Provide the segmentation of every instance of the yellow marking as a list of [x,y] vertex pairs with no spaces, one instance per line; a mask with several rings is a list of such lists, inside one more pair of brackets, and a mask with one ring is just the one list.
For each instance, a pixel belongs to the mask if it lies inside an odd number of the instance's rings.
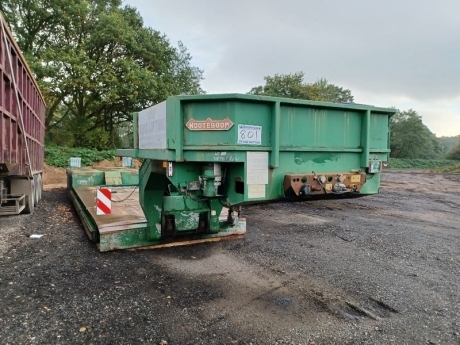
[[332,189],[332,184],[328,183],[330,184],[326,184],[325,187],[326,190],[331,191]]
[[361,175],[352,175],[351,178],[351,182],[354,183],[360,183],[361,181]]

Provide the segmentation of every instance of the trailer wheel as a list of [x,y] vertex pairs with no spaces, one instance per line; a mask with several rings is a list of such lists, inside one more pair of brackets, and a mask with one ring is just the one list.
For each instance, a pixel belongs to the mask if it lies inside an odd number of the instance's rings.
[[42,200],[43,188],[43,181],[42,174],[39,175],[40,192],[40,196],[39,200],[41,201]]
[[35,192],[35,187],[34,180],[32,179],[28,181],[30,181],[30,193],[24,197],[26,198],[24,213],[27,214],[31,214],[34,212]]
[[43,185],[42,176],[41,174],[37,174],[36,176],[35,183],[35,205],[42,199],[42,195]]
[[35,188],[33,193],[34,201],[34,206],[37,206],[39,200],[38,199],[39,195],[38,194],[38,174],[34,175],[33,176],[33,180]]

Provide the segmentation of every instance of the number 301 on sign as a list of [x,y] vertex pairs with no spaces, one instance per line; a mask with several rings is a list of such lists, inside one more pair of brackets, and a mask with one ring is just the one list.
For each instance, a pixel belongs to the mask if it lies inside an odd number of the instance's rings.
[[238,137],[237,144],[256,145],[261,145],[262,130],[262,126],[249,125],[239,124],[238,127]]

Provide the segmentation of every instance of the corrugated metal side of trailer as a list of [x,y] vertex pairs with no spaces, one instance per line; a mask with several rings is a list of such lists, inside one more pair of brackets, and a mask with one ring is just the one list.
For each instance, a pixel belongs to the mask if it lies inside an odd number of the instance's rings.
[[[8,168],[8,175],[26,175],[37,174],[43,170],[44,152],[45,118],[45,102],[32,73],[11,32],[0,14],[1,27],[0,32],[0,163]],[[29,170],[29,163],[32,168]]]

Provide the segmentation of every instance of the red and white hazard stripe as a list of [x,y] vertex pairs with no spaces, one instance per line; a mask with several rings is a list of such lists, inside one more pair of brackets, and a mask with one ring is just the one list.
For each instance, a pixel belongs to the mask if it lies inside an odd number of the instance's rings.
[[107,188],[101,188],[97,190],[96,197],[96,214],[99,215],[106,215],[111,214],[111,190]]

